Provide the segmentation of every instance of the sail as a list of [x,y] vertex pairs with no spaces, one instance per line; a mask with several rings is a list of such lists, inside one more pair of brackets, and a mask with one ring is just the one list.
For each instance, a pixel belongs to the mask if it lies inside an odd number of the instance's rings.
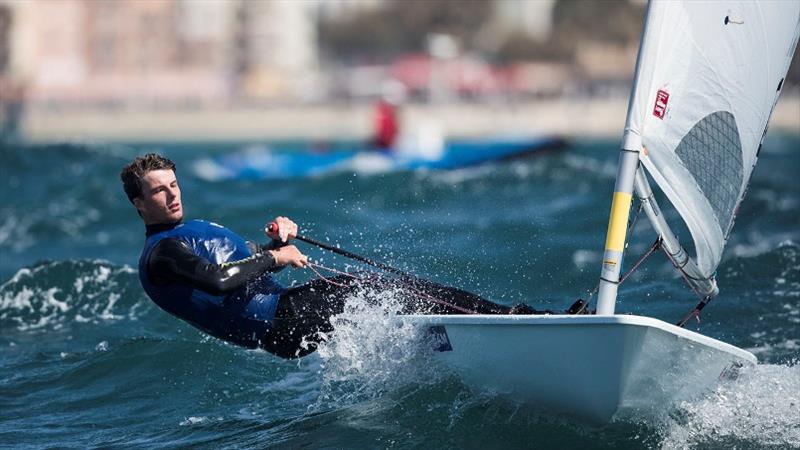
[[800,34],[800,1],[653,1],[649,7],[628,114],[623,145],[632,150],[640,150],[641,161],[651,176],[683,218],[694,240],[697,266],[704,277],[711,277],[718,265],[739,204],[744,196],[772,110],[779,95]]

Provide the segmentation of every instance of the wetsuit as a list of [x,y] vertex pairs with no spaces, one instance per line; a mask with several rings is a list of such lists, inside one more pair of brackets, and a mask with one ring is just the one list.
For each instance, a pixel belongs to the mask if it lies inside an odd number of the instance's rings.
[[276,241],[263,245],[251,244],[224,227],[205,221],[193,220],[185,223],[147,225],[146,241],[139,263],[140,280],[149,297],[161,308],[215,337],[250,348],[259,347],[285,358],[301,357],[311,353],[332,329],[330,317],[343,311],[345,300],[352,291],[365,285],[380,290],[392,289],[402,292],[405,313],[459,314],[467,311],[488,314],[506,314],[510,309],[464,291],[417,279],[400,279],[373,274],[357,278],[342,276],[334,278],[334,284],[323,280],[315,280],[298,287],[286,289],[271,277],[270,273],[279,269],[269,251],[282,245]]

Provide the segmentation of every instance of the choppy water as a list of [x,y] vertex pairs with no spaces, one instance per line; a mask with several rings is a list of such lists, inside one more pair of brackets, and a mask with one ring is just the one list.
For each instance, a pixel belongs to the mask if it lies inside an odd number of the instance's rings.
[[[210,218],[256,240],[263,224],[278,213],[295,218],[306,234],[509,305],[523,300],[538,307],[563,308],[596,284],[617,159],[616,141],[578,141],[565,152],[516,162],[445,173],[340,174],[315,179],[265,183],[251,182],[210,183],[198,179],[189,169],[193,161],[240,145],[195,144],[163,146],[80,144],[43,146],[3,145],[0,156],[0,446],[239,447],[382,448],[677,448],[800,448],[800,286],[800,136],[769,136],[718,275],[722,292],[691,328],[754,352],[762,363],[702,398],[676,406],[659,418],[624,418],[597,429],[566,418],[543,415],[486,393],[472,392],[419,350],[414,329],[389,325],[392,298],[386,294],[386,310],[359,309],[357,299],[342,319],[337,339],[309,358],[289,363],[259,351],[246,351],[206,337],[151,305],[139,285],[135,265],[143,240],[143,228],[118,184],[119,169],[135,155],[151,149],[163,151],[178,163],[187,217]],[[693,297],[660,254],[652,257],[621,289],[618,310],[649,315],[674,323],[695,303]],[[644,251],[653,239],[652,230],[640,222],[628,260]],[[286,284],[306,280],[313,274],[287,270],[279,276]],[[348,263],[308,247],[309,254],[341,269]]]

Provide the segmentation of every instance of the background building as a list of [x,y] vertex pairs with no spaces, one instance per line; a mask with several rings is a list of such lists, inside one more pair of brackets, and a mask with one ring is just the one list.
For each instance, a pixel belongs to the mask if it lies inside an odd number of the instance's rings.
[[[558,98],[581,103],[591,99],[609,99],[623,102],[627,96],[639,41],[645,4],[639,0],[599,1],[589,0],[497,0],[475,1],[449,0],[403,1],[375,0],[0,0],[0,122],[6,135],[24,125],[38,133],[56,126],[56,120],[71,112],[138,111],[232,111],[271,108],[322,107],[367,104],[390,91],[404,91],[407,104],[507,106]],[[784,91],[796,91],[800,77],[800,62],[795,58]]]

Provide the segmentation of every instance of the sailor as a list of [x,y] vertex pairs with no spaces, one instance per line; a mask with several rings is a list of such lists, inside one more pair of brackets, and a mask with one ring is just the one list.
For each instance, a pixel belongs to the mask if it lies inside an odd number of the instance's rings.
[[397,116],[395,106],[385,100],[381,99],[374,105],[373,120],[374,127],[373,146],[377,149],[385,151],[389,151],[394,145],[398,133]]
[[[287,266],[302,268],[308,264],[308,257],[288,242],[297,235],[297,224],[285,217],[274,218],[278,230],[267,232],[272,241],[264,245],[249,242],[223,226],[203,220],[184,221],[183,205],[174,162],[164,157],[152,153],[135,159],[123,169],[120,175],[124,190],[146,226],[146,239],[139,263],[140,281],[146,293],[160,308],[219,339],[249,348],[261,348],[284,358],[297,358],[312,353],[333,329],[329,319],[344,310],[344,301],[353,290],[364,286],[365,278],[340,276],[332,279],[320,279],[287,289],[274,280],[270,274]],[[402,289],[406,291],[404,313],[463,313],[506,314],[510,309],[485,300],[473,294],[423,280],[400,280],[372,274],[366,281],[375,289]]]
[[300,316],[293,305],[296,297],[312,288],[308,286],[288,290],[274,280],[270,274],[286,266],[305,267],[309,258],[288,242],[297,234],[297,224],[285,217],[277,217],[278,232],[270,234],[271,242],[262,246],[248,242],[230,230],[214,223],[200,220],[184,221],[183,206],[174,162],[164,157],[152,153],[135,159],[121,171],[124,190],[146,226],[146,239],[139,263],[140,281],[146,293],[159,307],[211,335],[226,341],[249,348],[259,347],[285,358],[301,357],[314,351],[318,342],[313,339],[320,331],[327,331],[327,318],[336,311],[320,311],[319,307],[335,309],[337,305],[313,305],[315,314],[305,316],[300,320],[281,321],[284,327],[276,326],[276,319]]
[[382,83],[381,89],[382,93],[380,97],[373,107],[372,119],[373,127],[373,132],[370,141],[371,147],[377,150],[388,152],[394,151],[397,144],[400,131],[400,124],[398,118],[398,107],[404,101],[406,88],[403,84],[396,80],[387,80]]

